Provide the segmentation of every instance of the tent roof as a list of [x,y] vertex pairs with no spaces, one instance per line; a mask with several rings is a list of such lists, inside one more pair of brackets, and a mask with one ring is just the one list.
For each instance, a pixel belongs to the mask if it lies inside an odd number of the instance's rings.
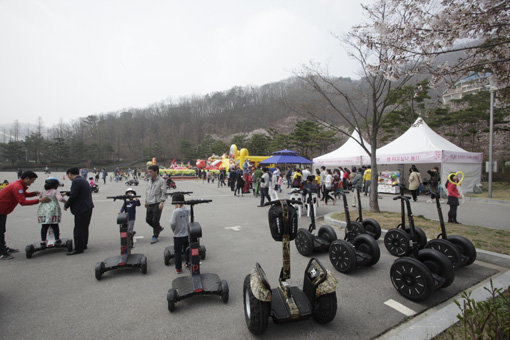
[[452,143],[435,132],[429,127],[420,116],[411,127],[402,135],[393,141],[377,150],[377,156],[396,154],[413,154],[421,152],[442,151],[467,152],[466,151]]
[[313,162],[309,160],[296,154],[276,154],[258,163],[263,165],[266,164],[310,164]]
[[367,149],[371,148],[370,144],[360,136],[358,131],[354,130],[348,140],[341,146],[337,149],[333,151],[315,158],[313,160],[314,164],[319,165],[350,165],[369,164],[370,158],[368,154],[357,141],[361,141],[362,140]]

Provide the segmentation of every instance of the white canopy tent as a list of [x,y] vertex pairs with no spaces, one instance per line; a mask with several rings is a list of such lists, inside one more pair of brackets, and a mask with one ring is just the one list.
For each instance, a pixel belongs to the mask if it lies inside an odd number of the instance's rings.
[[[440,164],[441,177],[442,183],[446,180],[449,173],[453,172],[462,171],[465,177],[461,187],[464,192],[472,192],[475,185],[480,183],[481,177],[482,161],[483,157],[481,153],[468,152],[445,139],[432,130],[425,122],[422,118],[418,118],[412,126],[402,135],[390,143],[382,147],[377,150],[377,164],[420,164],[427,163],[436,165]],[[422,172],[422,177],[426,178]]]
[[348,140],[339,148],[329,153],[320,156],[313,159],[314,166],[348,166],[352,165],[356,166],[361,165],[370,165],[370,157],[357,141],[362,141],[368,150],[371,147],[360,135],[355,129]]

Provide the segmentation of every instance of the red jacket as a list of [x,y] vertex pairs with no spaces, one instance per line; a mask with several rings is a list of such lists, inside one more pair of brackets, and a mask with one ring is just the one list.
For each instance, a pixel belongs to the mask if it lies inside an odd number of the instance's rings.
[[0,191],[0,214],[6,215],[12,212],[18,203],[22,205],[32,205],[40,203],[38,199],[32,200],[26,200],[26,197],[32,197],[37,194],[26,192],[27,188],[28,188],[25,184],[22,179],[20,179],[7,185],[4,189]]
[[457,185],[453,184],[450,182],[448,182],[447,187],[448,192],[448,196],[451,196],[459,198],[460,195],[459,194],[458,190]]

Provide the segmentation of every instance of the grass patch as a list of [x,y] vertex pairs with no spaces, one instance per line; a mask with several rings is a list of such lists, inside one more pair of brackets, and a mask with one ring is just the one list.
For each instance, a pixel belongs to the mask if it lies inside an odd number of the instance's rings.
[[[492,229],[478,226],[471,226],[460,224],[446,224],[447,233],[453,235],[460,235],[466,237],[473,243],[476,248],[482,249],[503,254],[510,254],[510,231]],[[401,223],[401,217],[399,213],[385,212],[379,213],[363,210],[363,218],[372,218],[378,221],[383,229],[390,229],[395,227]],[[440,231],[439,221],[430,220],[421,216],[415,216],[415,225],[423,229],[429,239],[436,238]],[[333,213],[331,218],[344,221],[345,217],[343,212]],[[351,220],[355,220],[358,214],[350,211]],[[408,224],[407,217],[406,224]]]
[[[492,198],[502,200],[510,200],[510,183],[504,182],[493,182],[492,191]],[[471,193],[467,193],[466,196],[469,197],[488,198],[488,183],[483,181],[482,186],[483,192],[479,194]]]

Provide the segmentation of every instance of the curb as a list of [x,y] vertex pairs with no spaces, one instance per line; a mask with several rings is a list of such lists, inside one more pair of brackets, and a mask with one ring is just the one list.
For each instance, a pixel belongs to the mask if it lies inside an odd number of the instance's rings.
[[489,198],[485,198],[473,197],[466,196],[463,198],[467,201],[479,202],[490,203],[495,203],[507,205],[510,205],[510,201],[506,200],[502,200]]
[[[430,339],[446,330],[458,321],[457,316],[460,312],[458,306],[452,301],[462,299],[461,292],[446,302],[438,306],[427,311],[413,319],[398,326],[390,330],[386,333],[376,338],[377,339],[391,340],[418,339]],[[490,290],[490,280],[492,279],[495,288],[507,289],[510,285],[510,271],[506,271],[500,275],[493,278],[489,278],[470,289],[465,290],[467,291],[471,290],[471,298],[477,301],[482,301],[488,299],[490,295],[486,288]]]
[[[446,330],[458,321],[457,317],[459,310],[454,301],[460,299],[463,291],[439,305],[432,308],[418,315],[412,319],[399,325],[376,338],[376,339],[393,340],[422,339],[430,339]],[[480,249],[476,249],[477,253],[477,261],[484,262],[503,267],[508,269],[499,273],[464,291],[472,291],[471,297],[477,301],[485,300],[489,297],[489,293],[485,288],[489,289],[491,278],[495,288],[509,289],[510,285],[510,256]],[[345,228],[346,222],[334,219],[330,216],[334,213],[330,213],[324,216],[324,220],[329,223]],[[386,234],[387,230],[382,230],[382,234]]]

